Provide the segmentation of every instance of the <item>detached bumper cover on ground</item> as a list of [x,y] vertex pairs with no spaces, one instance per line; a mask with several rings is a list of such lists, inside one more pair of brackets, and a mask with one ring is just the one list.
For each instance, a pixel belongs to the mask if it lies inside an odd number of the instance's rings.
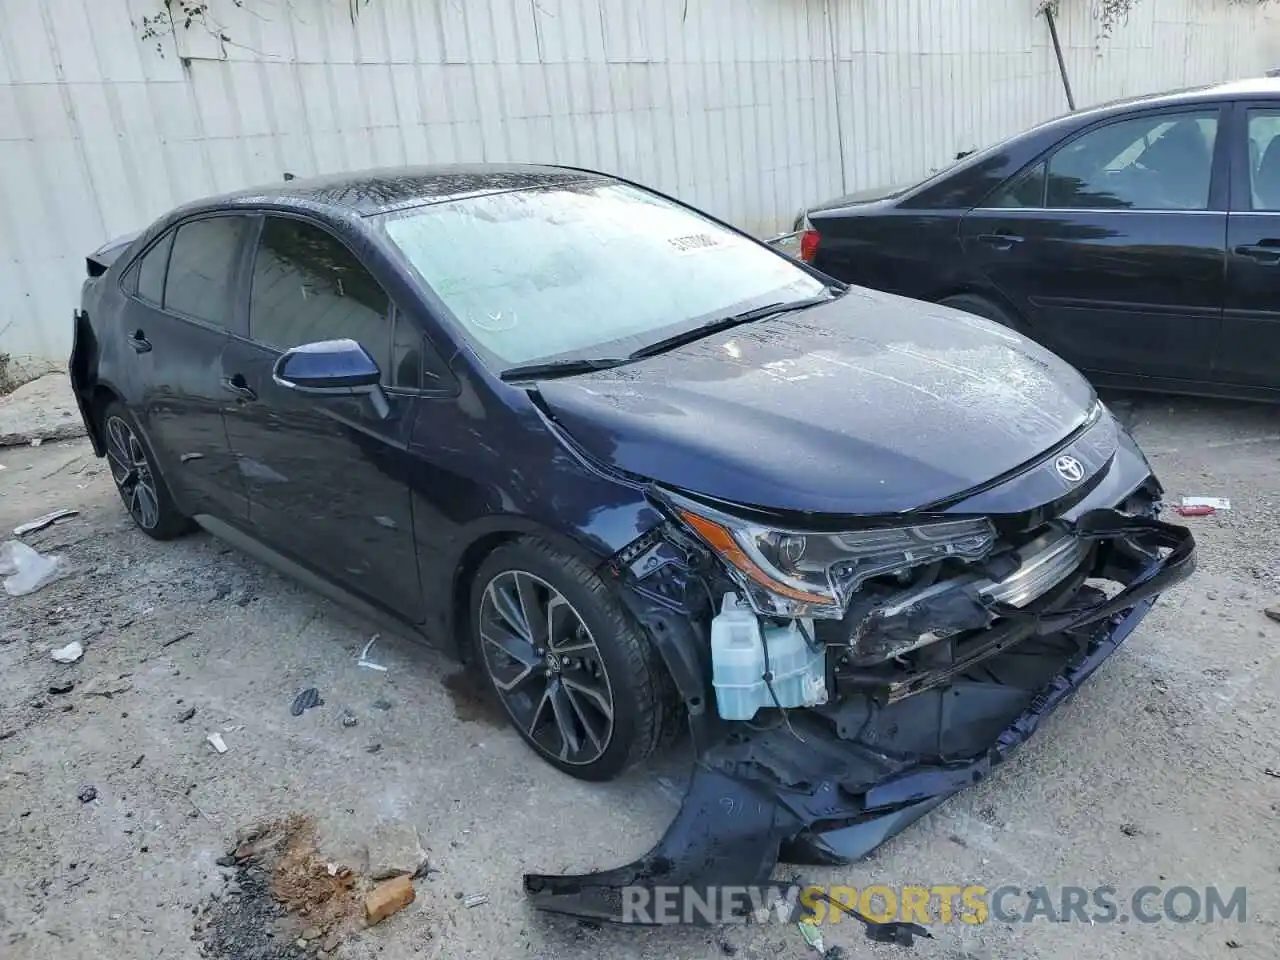
[[626,909],[627,903],[654,902],[642,893],[680,888],[710,904],[717,900],[709,888],[767,885],[779,859],[796,864],[837,864],[861,858],[963,788],[984,778],[1019,745],[1115,651],[1148,612],[1158,593],[1192,574],[1196,544],[1187,528],[1098,509],[1079,518],[1076,533],[1109,547],[1101,575],[1124,586],[1111,599],[1090,586],[1081,586],[1069,606],[1023,613],[1023,638],[982,662],[981,672],[959,673],[945,685],[888,704],[872,692],[839,693],[831,706],[791,713],[791,725],[760,731],[741,724],[722,725],[719,738],[702,746],[682,808],[660,843],[640,860],[613,870],[577,876],[525,875],[525,889],[536,908],[615,922],[657,922]]

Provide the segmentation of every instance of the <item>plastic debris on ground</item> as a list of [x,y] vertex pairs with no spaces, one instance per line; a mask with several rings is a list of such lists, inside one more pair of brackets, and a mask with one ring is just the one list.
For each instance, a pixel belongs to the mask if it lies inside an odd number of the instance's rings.
[[1280,622],[1280,603],[1264,609],[1264,615],[1273,621]]
[[464,906],[469,909],[484,905],[489,902],[488,896],[484,894],[473,894],[465,897],[464,902]]
[[207,735],[206,740],[215,750],[219,754],[225,754],[228,749],[220,733],[215,732]]
[[358,666],[382,672],[387,672],[387,667],[372,661],[368,659],[369,652],[381,635],[375,632],[370,638],[363,649],[358,659]]
[[293,716],[301,716],[304,711],[311,708],[324,705],[324,701],[315,687],[305,689],[298,693],[292,703],[290,711]]
[[43,555],[22,542],[9,540],[0,545],[0,576],[5,577],[4,584],[5,591],[11,596],[20,596],[30,594],[67,575],[71,569],[62,555]]
[[61,521],[75,517],[79,514],[79,510],[64,508],[49,513],[20,525],[14,529],[14,535],[19,536],[38,531]]
[[65,646],[51,651],[51,658],[56,662],[64,664],[70,664],[79,661],[83,655],[84,649],[81,643],[77,641],[73,641]]
[[821,955],[826,953],[823,937],[820,927],[810,917],[800,921],[797,925],[807,945]]
[[1215,510],[1221,510],[1226,511],[1231,509],[1231,502],[1229,498],[1207,497],[1192,497],[1184,496],[1181,501],[1181,505],[1186,508],[1203,507],[1209,507]]

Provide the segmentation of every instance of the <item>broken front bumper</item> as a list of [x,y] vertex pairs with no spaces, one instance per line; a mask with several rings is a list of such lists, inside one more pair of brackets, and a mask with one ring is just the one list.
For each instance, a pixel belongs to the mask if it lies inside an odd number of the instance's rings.
[[[660,843],[640,860],[613,870],[577,876],[525,875],[525,891],[539,909],[616,922],[661,922],[661,918],[642,919],[626,909],[627,903],[650,902],[676,888],[706,903],[716,902],[715,888],[768,885],[778,859],[797,864],[837,864],[861,858],[963,788],[984,778],[1020,744],[1112,654],[1144,617],[1160,592],[1191,575],[1195,562],[1195,540],[1186,528],[1110,510],[1094,510],[1076,519],[1076,535],[1098,543],[1100,553],[1093,574],[1123,586],[1113,597],[1084,584],[1065,603],[1006,611],[1002,639],[983,651],[981,671],[967,671],[972,662],[956,662],[932,677],[916,678],[906,699],[884,689],[840,688],[829,706],[790,713],[790,724],[767,729],[716,721],[703,709],[692,717],[698,758],[682,808]],[[681,689],[702,682],[677,619],[648,624]]]

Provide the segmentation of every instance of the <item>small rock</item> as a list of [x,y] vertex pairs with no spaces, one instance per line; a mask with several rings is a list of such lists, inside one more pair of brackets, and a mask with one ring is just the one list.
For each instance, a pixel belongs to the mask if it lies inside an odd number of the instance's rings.
[[77,796],[81,803],[88,803],[97,798],[98,794],[96,788],[91,785],[85,785],[79,792]]
[[1270,619],[1277,622],[1280,622],[1280,604],[1277,604],[1264,609],[1264,614]]
[[1136,837],[1142,835],[1142,830],[1135,825],[1130,823],[1125,823],[1120,826],[1120,832],[1127,837]]
[[322,935],[321,929],[313,926],[306,929],[301,933],[301,938],[309,942],[314,940],[318,940]]
[[78,661],[83,657],[84,651],[82,644],[78,641],[74,641],[61,648],[52,650],[50,654],[52,659],[56,662],[66,664],[74,663]]
[[37,698],[31,702],[30,706],[34,709],[43,709],[48,705],[48,701],[43,698]]
[[215,864],[219,866],[228,867],[234,867],[236,864],[236,857],[230,855],[226,855],[216,859]]
[[1240,942],[1233,939],[1229,939],[1225,941],[1225,945],[1230,949],[1238,949],[1242,947],[1242,945]]
[[394,705],[391,702],[385,699],[378,699],[372,703],[372,708],[382,711],[390,711]]
[[375,881],[385,880],[393,877],[414,875],[427,859],[427,853],[423,848],[418,830],[413,825],[400,820],[385,820],[375,826],[368,844],[370,876]]
[[332,953],[339,945],[341,941],[339,936],[335,933],[330,933],[324,940],[321,945],[321,951],[324,953]]
[[382,747],[381,743],[373,743],[366,747],[366,752],[371,754],[375,754],[381,751]]
[[365,897],[365,911],[368,925],[375,925],[414,902],[416,895],[412,882],[408,876],[401,876],[378,885]]
[[196,707],[189,707],[180,714],[177,721],[179,723],[185,723],[193,718],[196,713]]
[[344,712],[341,719],[342,726],[348,728],[355,727],[358,723],[358,718],[349,712]]
[[75,685],[74,680],[57,681],[49,685],[48,689],[48,693],[54,695],[59,695],[68,693],[73,690]]

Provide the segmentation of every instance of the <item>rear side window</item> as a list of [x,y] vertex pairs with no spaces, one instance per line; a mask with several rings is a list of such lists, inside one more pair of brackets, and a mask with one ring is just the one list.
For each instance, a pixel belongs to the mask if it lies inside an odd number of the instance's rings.
[[137,287],[135,292],[138,297],[158,307],[163,304],[165,278],[174,235],[171,230],[141,258],[137,271]]
[[1217,130],[1218,109],[1207,111],[1142,116],[1109,124],[1086,133],[1059,150],[1048,161],[1047,205],[1052,208],[1180,210],[1207,210]]
[[178,228],[172,247],[165,286],[164,309],[222,327],[230,326],[233,287],[236,261],[247,220],[242,217],[215,217],[187,223]]
[[269,216],[265,221],[254,265],[250,305],[250,337],[259,343],[281,351],[310,342],[347,338],[357,341],[379,365],[385,385],[415,388],[419,385],[421,339],[405,331],[393,352],[392,312],[389,297],[367,269],[346,246],[324,228],[302,221]]

